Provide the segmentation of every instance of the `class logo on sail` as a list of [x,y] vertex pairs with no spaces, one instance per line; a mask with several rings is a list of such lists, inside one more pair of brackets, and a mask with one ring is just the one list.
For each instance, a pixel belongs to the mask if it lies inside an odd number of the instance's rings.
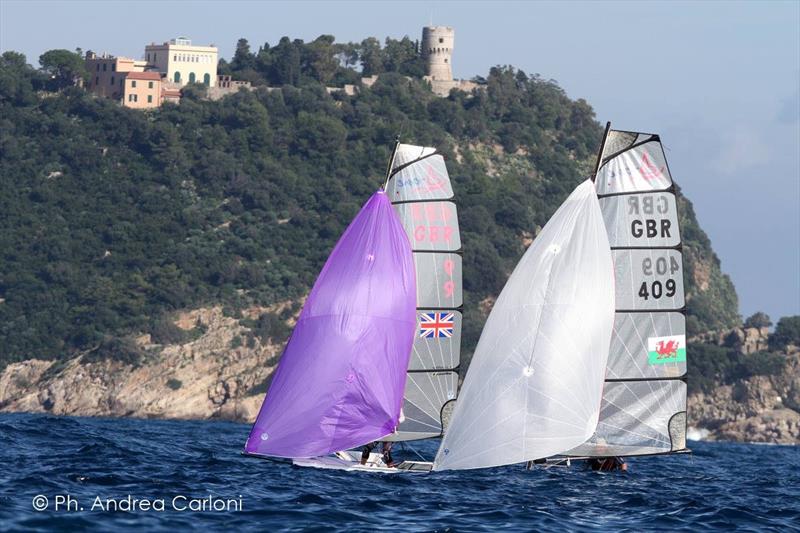
[[454,312],[434,312],[432,313],[420,313],[420,330],[419,334],[420,338],[449,338],[453,336],[454,328]]
[[665,165],[659,169],[657,165],[653,164],[650,160],[648,153],[644,150],[642,157],[642,162],[638,169],[641,176],[648,181],[655,179],[661,178],[665,169]]
[[648,358],[649,364],[659,364],[679,362],[686,362],[686,346],[685,335],[674,335],[676,336],[654,337],[648,337]]

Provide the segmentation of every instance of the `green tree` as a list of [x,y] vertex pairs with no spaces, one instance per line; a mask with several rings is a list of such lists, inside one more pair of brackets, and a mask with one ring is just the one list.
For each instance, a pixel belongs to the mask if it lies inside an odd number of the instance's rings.
[[746,319],[744,323],[744,327],[749,328],[761,328],[773,326],[770,317],[765,313],[760,311],[755,313]]
[[359,56],[362,66],[362,74],[367,77],[385,72],[383,51],[379,41],[373,37],[362,40],[360,47]]
[[777,323],[774,333],[770,336],[770,346],[777,349],[782,349],[791,344],[796,346],[800,346],[800,314],[799,315],[783,317]]
[[308,62],[311,75],[318,81],[323,84],[328,84],[333,77],[339,67],[338,62],[335,56],[336,51],[333,46],[334,38],[332,35],[322,35],[307,45],[308,53]]
[[43,71],[51,76],[51,88],[56,90],[75,85],[80,80],[88,79],[88,72],[85,67],[85,63],[80,54],[64,49],[54,49],[44,53],[38,58]]

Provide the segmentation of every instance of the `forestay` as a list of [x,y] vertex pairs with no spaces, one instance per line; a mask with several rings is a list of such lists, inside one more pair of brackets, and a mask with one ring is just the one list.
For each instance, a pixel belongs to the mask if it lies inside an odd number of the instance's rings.
[[472,359],[450,422],[434,462],[434,470],[481,468],[523,462],[562,453],[587,440],[593,433],[597,424],[614,315],[612,258],[594,186],[588,179],[574,191],[553,216],[524,255],[509,279],[491,311]]
[[416,292],[413,259],[407,237],[384,191],[379,191],[368,201],[339,240],[316,281],[279,363],[265,400],[245,446],[247,454],[297,458],[310,458],[363,445],[392,433],[398,426],[406,376],[416,323]]
[[386,189],[411,243],[417,278],[417,326],[406,385],[401,422],[397,433],[386,440],[410,440],[440,436],[443,430],[443,414],[457,394],[462,321],[462,269],[461,246],[456,205],[452,200],[454,194],[443,157],[433,148],[398,144]]
[[616,456],[664,453],[685,449],[686,413],[686,339],[685,334],[683,264],[676,198],[673,183],[660,140],[657,135],[609,130],[605,141],[595,182],[615,264],[616,314],[600,417],[596,432],[589,441],[570,451],[569,455],[588,456]]

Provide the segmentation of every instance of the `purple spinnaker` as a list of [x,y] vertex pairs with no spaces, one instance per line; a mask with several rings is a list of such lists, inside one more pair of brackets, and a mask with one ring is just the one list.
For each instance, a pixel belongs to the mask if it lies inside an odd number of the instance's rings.
[[370,198],[340,238],[315,283],[282,356],[266,397],[245,447],[246,453],[291,458],[309,458],[363,445],[392,433],[398,425],[408,366],[416,325],[416,282],[412,254],[407,235],[384,192],[380,190]]

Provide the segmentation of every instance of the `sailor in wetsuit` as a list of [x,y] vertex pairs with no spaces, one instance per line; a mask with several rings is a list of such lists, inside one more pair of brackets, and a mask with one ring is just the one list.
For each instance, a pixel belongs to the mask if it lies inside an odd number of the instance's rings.
[[623,459],[619,457],[602,457],[600,458],[595,458],[588,460],[587,465],[594,471],[627,471],[627,465]]
[[[382,444],[382,458],[387,467],[394,467],[395,465],[391,453],[393,442],[383,441]],[[361,464],[365,466],[373,449],[375,449],[380,442],[376,441],[364,446],[361,457]]]

